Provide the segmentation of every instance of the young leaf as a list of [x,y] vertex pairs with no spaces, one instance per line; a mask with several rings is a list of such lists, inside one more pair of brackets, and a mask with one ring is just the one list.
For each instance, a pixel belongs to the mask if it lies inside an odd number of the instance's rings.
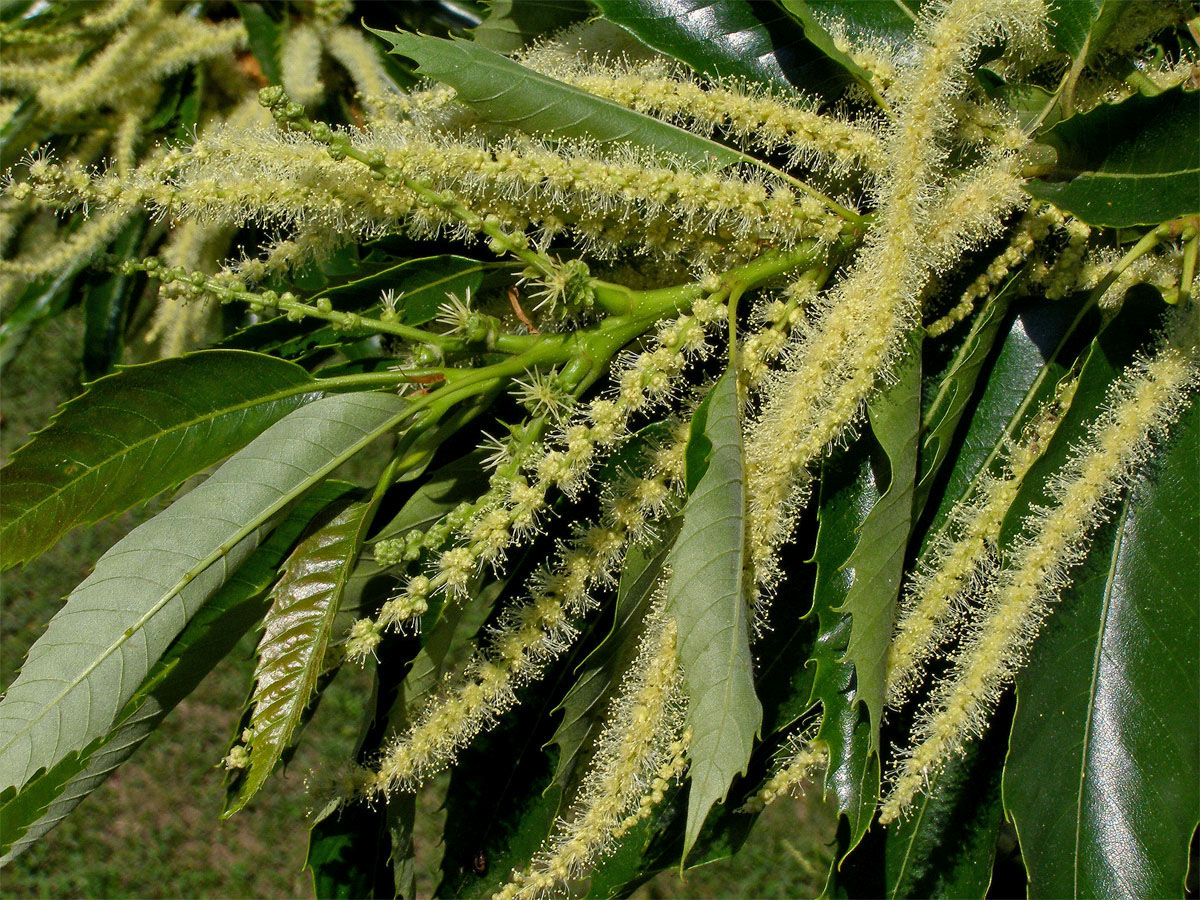
[[231,804],[225,815],[236,813],[259,790],[281,757],[311,697],[322,668],[339,599],[369,523],[367,502],[351,503],[332,520],[301,542],[285,563],[281,576],[272,592],[272,605],[264,620],[264,631],[258,647],[249,748],[249,771],[236,801]]
[[23,786],[39,769],[50,767],[108,732],[153,665],[200,606],[254,550],[278,513],[347,459],[404,420],[407,404],[391,394],[360,393],[328,397],[288,414],[221,466],[208,480],[125,537],[99,559],[92,574],[72,593],[36,644],[0,706],[0,788]]
[[818,53],[786,14],[771,5],[745,0],[595,0],[605,18],[627,30],[651,48],[680,60],[701,74],[720,77],[743,78],[751,82],[835,96],[847,84],[844,73]]
[[1025,188],[1032,197],[1050,202],[1093,226],[1128,227],[1136,225],[1155,225],[1177,217],[1200,212],[1200,144],[1195,137],[1200,131],[1200,93],[1175,88],[1153,97],[1136,95],[1118,104],[1104,104],[1060,122],[1039,139],[1058,150],[1058,162],[1052,175],[1028,181]]
[[887,651],[891,640],[894,608],[898,595],[912,521],[913,496],[917,463],[917,439],[920,423],[920,351],[913,351],[897,373],[897,382],[867,406],[872,433],[888,458],[889,480],[887,488],[874,504],[858,529],[858,542],[842,567],[852,580],[838,611],[849,615],[852,621],[845,659],[853,664],[855,675],[855,702],[865,704],[871,716],[871,750],[876,753],[885,692]]
[[140,746],[178,702],[191,693],[212,668],[232,650],[244,633],[260,618],[269,604],[261,597],[275,578],[277,567],[313,517],[354,486],[330,479],[308,493],[217,593],[208,599],[150,671],[136,693],[130,698],[113,729],[80,752],[73,752],[50,771],[35,776],[19,793],[10,788],[11,797],[0,800],[0,864],[7,862],[56,826]]
[[548,137],[589,138],[605,148],[628,144],[677,156],[696,164],[725,166],[745,159],[744,155],[720,144],[645,115],[529,69],[512,60],[476,44],[407,33],[374,32],[392,44],[392,53],[416,60],[420,73],[455,88],[459,100],[471,106],[484,121]]
[[91,384],[83,394],[64,405],[49,425],[16,452],[3,470],[4,490],[0,505],[0,539],[5,549],[4,568],[36,557],[74,527],[95,522],[155,496],[235,451],[279,419],[318,396],[311,376],[297,365],[257,354],[231,351],[210,351],[124,368]]
[[1100,532],[1084,565],[1060,599],[1017,682],[1018,703],[1004,779],[1005,807],[1016,826],[1033,896],[1169,896],[1182,894],[1188,865],[1188,846],[1200,815],[1200,721],[1200,658],[1195,601],[1200,592],[1195,562],[1200,556],[1200,495],[1195,466],[1200,454],[1200,407],[1195,400],[1122,505],[1115,520]]
[[755,693],[743,583],[745,525],[741,417],[736,375],[731,368],[718,380],[693,417],[688,449],[687,478],[690,494],[685,507],[680,533],[666,561],[672,573],[667,590],[666,611],[678,625],[678,656],[688,700],[687,721],[693,732],[689,752],[691,782],[683,856],[685,860],[713,804],[723,801],[734,777],[746,769],[762,719],[762,707]]

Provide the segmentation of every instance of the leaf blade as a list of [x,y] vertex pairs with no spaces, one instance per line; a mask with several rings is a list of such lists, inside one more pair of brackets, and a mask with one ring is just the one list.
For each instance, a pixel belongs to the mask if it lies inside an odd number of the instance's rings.
[[1181,893],[1188,864],[1188,845],[1200,814],[1200,742],[1196,711],[1200,706],[1200,665],[1194,601],[1200,587],[1195,566],[1177,562],[1200,558],[1200,505],[1194,463],[1200,455],[1200,407],[1195,402],[1123,504],[1118,517],[1101,531],[1082,570],[1064,594],[1034,648],[1030,662],[1017,679],[1018,702],[1004,782],[1005,806],[1017,829],[1030,880],[1030,896],[1168,896]]
[[86,392],[63,406],[48,426],[17,451],[2,471],[5,487],[0,504],[0,539],[5,547],[4,568],[33,559],[73,528],[92,523],[151,498],[240,448],[264,429],[318,395],[315,381],[298,365],[241,351],[205,351],[191,355],[127,368],[93,382]]
[[284,564],[282,575],[272,591],[272,605],[265,618],[263,635],[258,646],[250,725],[253,735],[249,743],[250,767],[236,800],[229,807],[225,816],[238,812],[259,790],[283,754],[308,705],[321,672],[340,598],[369,523],[370,503],[359,502],[348,505],[328,523],[303,540]]
[[920,427],[921,360],[919,350],[913,350],[898,372],[896,383],[868,405],[868,416],[873,433],[887,457],[889,466],[889,483],[859,527],[859,539],[843,568],[854,577],[838,610],[851,616],[851,631],[844,658],[853,664],[856,682],[854,703],[864,703],[871,717],[871,752],[878,752],[886,682],[887,653],[891,641],[894,609],[898,598],[910,531],[918,460],[917,440]]
[[[703,470],[685,506],[680,533],[667,559],[673,574],[667,588],[666,611],[678,625],[678,655],[688,699],[687,720],[693,732],[689,752],[691,780],[683,854],[685,860],[712,806],[724,799],[734,776],[745,771],[762,722],[762,708],[755,691],[743,581],[745,523],[740,400],[734,371],[727,369],[693,419],[691,445],[699,441],[710,444]],[[689,470],[693,466],[689,447]]]
[[256,547],[279,511],[345,460],[402,420],[407,405],[399,398],[381,392],[330,396],[290,413],[220,467],[208,480],[121,540],[98,561],[92,574],[75,590],[30,651],[28,659],[0,705],[0,787],[23,786],[39,768],[48,768],[107,732],[148,671],[204,601]]
[[1059,165],[1069,178],[1061,182],[1036,177],[1024,186],[1032,197],[1050,202],[1093,226],[1125,227],[1158,224],[1185,215],[1200,212],[1200,144],[1194,138],[1200,130],[1200,93],[1175,88],[1151,98],[1137,95],[1117,104],[1104,104],[1058,123],[1040,139],[1059,150]]
[[420,73],[455,88],[459,100],[471,106],[484,120],[552,138],[587,138],[603,145],[631,144],[681,157],[693,163],[727,165],[746,159],[740,152],[624,107],[525,67],[480,45],[406,33],[374,32],[392,44],[392,53],[415,59]]
[[[151,670],[119,716],[119,723],[90,747],[67,757],[75,763],[74,771],[55,780],[50,773],[35,779],[7,803],[0,803],[0,866],[7,862],[55,827],[139,747],[171,710],[200,683],[209,671],[232,650],[242,635],[264,612],[268,603],[260,598],[274,580],[277,567],[309,521],[325,506],[344,495],[352,486],[342,482],[326,481],[307,494],[219,591],[209,598]],[[22,798],[39,779],[43,795],[39,798]]]

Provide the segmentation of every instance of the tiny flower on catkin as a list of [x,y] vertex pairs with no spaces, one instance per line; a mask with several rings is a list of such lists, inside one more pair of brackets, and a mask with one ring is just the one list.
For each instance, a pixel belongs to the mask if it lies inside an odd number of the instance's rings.
[[637,660],[626,677],[621,693],[612,706],[569,820],[550,837],[527,871],[514,873],[512,880],[494,896],[498,900],[538,897],[549,887],[581,875],[613,846],[627,819],[639,819],[644,791],[649,787],[648,807],[662,800],[667,783],[679,772],[684,754],[680,734],[685,709],[679,698],[681,676],[677,666],[675,621],[657,610],[650,615]]
[[910,581],[904,593],[894,635],[888,651],[886,699],[889,705],[898,708],[917,685],[925,663],[966,616],[968,600],[977,592],[989,597],[984,589],[996,572],[995,551],[1000,529],[1025,476],[1049,443],[1074,392],[1074,380],[1061,387],[1054,398],[1031,420],[1018,441],[1009,446],[1000,476],[982,473],[976,490],[952,509],[946,527],[933,537],[929,550],[919,564],[918,574]]

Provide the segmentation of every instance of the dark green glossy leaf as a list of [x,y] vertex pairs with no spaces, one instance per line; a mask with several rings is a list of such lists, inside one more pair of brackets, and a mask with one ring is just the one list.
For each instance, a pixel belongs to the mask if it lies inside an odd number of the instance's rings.
[[263,634],[258,647],[250,723],[249,770],[238,795],[224,815],[236,813],[260,789],[291,742],[292,736],[309,704],[322,669],[340,599],[369,523],[370,504],[360,502],[349,505],[330,521],[302,541],[288,559],[272,592],[272,606],[265,616]]
[[839,610],[854,578],[844,567],[857,543],[857,531],[881,495],[870,456],[880,452],[873,438],[862,437],[846,454],[827,460],[822,469],[818,514],[819,525],[813,557],[816,567],[812,606],[806,616],[817,620],[818,633],[806,667],[813,669],[810,697],[804,706],[822,705],[821,722],[815,741],[828,747],[829,761],[823,789],[834,792],[838,811],[848,821],[849,837],[841,852],[848,852],[862,839],[873,816],[879,792],[880,768],[878,755],[871,752],[873,733],[867,706],[855,701],[854,666],[844,658],[851,631],[851,617]]
[[89,524],[147,500],[237,450],[269,426],[317,396],[312,378],[298,365],[264,356],[234,351],[209,351],[122,369],[89,385],[84,394],[62,406],[52,422],[15,453],[3,471],[4,488],[0,504],[0,540],[5,545],[4,567],[33,559],[75,526]]
[[0,802],[0,863],[11,859],[56,826],[140,746],[174,707],[196,687],[212,668],[232,650],[242,636],[265,612],[269,604],[262,596],[274,580],[277,568],[305,527],[324,508],[354,486],[330,479],[310,491],[213,597],[209,598],[150,671],[119,717],[118,725],[81,752],[72,752],[49,772],[35,776],[20,793]]
[[752,82],[831,96],[838,94],[848,81],[844,73],[816,50],[787,15],[769,3],[741,0],[596,0],[595,4],[607,19],[631,32],[650,47],[680,60],[701,74],[747,79]]
[[[1200,555],[1200,495],[1195,464],[1200,455],[1200,410],[1195,401],[1112,519],[1097,535],[1089,555],[1058,602],[1017,682],[1018,703],[1005,777],[1005,806],[1019,833],[1033,897],[1121,896],[1141,897],[1181,895],[1188,864],[1188,846],[1200,813],[1200,721],[1200,662],[1195,600],[1200,593],[1196,562]],[[1108,357],[1095,352],[1090,361],[1099,382],[1112,364]]]
[[[85,328],[83,354],[84,377],[91,380],[108,373],[119,360],[123,349],[124,334],[134,290],[139,281],[137,275],[114,272],[101,279],[87,284],[83,303],[85,312]],[[109,250],[120,259],[138,257],[138,249],[146,228],[146,217],[137,215],[127,224]]]
[[778,0],[781,4],[799,23],[807,40],[842,68],[856,81],[867,89],[878,102],[883,102],[879,87],[868,73],[847,53],[836,46],[836,41],[827,26],[840,26],[852,39],[864,43],[876,42],[897,48],[907,41],[916,23],[915,13],[901,0]]
[[493,0],[489,7],[487,17],[472,32],[473,39],[481,45],[499,53],[509,54],[522,48],[536,38],[542,37],[587,17],[590,11],[588,4],[579,0]]
[[683,511],[679,535],[666,561],[672,572],[667,589],[665,613],[675,619],[678,629],[678,657],[688,703],[687,721],[693,736],[688,750],[690,787],[683,856],[691,849],[712,806],[724,800],[734,777],[745,770],[762,723],[762,708],[755,692],[743,582],[745,523],[741,412],[735,372],[726,370],[693,416],[687,454],[689,496]]
[[389,393],[360,393],[324,398],[287,415],[236,454],[203,483],[125,537],[99,559],[92,574],[73,591],[31,650],[21,671],[0,703],[0,788],[23,786],[39,769],[48,768],[109,732],[149,671],[194,614],[252,552],[286,506],[329,475],[332,470],[403,420],[408,404]]
[[1015,278],[993,296],[972,322],[971,328],[938,386],[934,397],[923,415],[919,474],[914,492],[913,517],[919,517],[939,472],[950,451],[953,439],[976,391],[977,382],[991,356],[993,345],[1005,326],[1009,302],[1015,282]]
[[872,732],[871,751],[878,752],[878,737],[885,693],[887,652],[891,641],[894,609],[898,596],[912,521],[913,495],[917,470],[917,440],[920,427],[921,353],[914,347],[896,373],[896,382],[866,406],[872,433],[887,458],[888,485],[857,529],[858,539],[854,549],[842,567],[852,580],[837,611],[851,616],[852,622],[845,660],[853,664],[855,675],[855,702],[864,704],[870,714]]
[[1062,121],[1038,139],[1059,151],[1054,175],[1029,181],[1025,188],[1033,197],[1051,202],[1091,225],[1117,227],[1158,224],[1183,215],[1200,213],[1200,143],[1195,137],[1200,131],[1200,92],[1187,92],[1177,88],[1152,97],[1137,95],[1117,104],[1105,104]]
[[1007,333],[994,362],[990,366],[981,394],[972,404],[964,435],[955,443],[953,461],[924,542],[926,547],[955,504],[974,491],[980,476],[985,473],[1000,474],[996,466],[1005,436],[1015,436],[1029,417],[1051,398],[1059,382],[1068,372],[1076,349],[1099,324],[1099,316],[1092,313],[1079,318],[1081,304],[1065,300],[1049,304],[1036,302],[1025,307],[1006,325]]
[[413,34],[375,32],[392,44],[392,53],[416,60],[420,73],[455,88],[459,100],[472,107],[484,121],[548,137],[587,138],[602,146],[631,145],[680,157],[693,163],[727,165],[743,159],[745,155],[715,142],[621,106],[534,71],[481,46],[464,41],[453,41]]

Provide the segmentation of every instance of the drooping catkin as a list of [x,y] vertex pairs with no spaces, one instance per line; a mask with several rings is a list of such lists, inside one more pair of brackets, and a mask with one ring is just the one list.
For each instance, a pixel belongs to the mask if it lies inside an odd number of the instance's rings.
[[1193,306],[1176,318],[1155,354],[1127,368],[1112,385],[1107,406],[1093,423],[1086,440],[1076,447],[1053,483],[1053,505],[1033,512],[1026,522],[1027,538],[1016,548],[1011,563],[998,574],[985,616],[971,627],[954,659],[950,675],[941,681],[922,711],[914,730],[913,744],[895,761],[890,790],[880,807],[880,821],[886,824],[903,815],[914,799],[942,769],[948,757],[983,730],[989,714],[1023,662],[1041,624],[1069,578],[1069,570],[1087,553],[1087,536],[1111,513],[1111,503],[1190,399],[1200,377],[1197,343],[1197,308]]
[[[767,388],[764,408],[748,434],[747,467],[749,547],[759,586],[769,589],[778,579],[776,552],[789,533],[808,481],[807,467],[853,421],[881,374],[887,372],[902,349],[905,335],[919,320],[919,296],[933,268],[946,263],[929,253],[943,245],[961,252],[972,244],[972,230],[963,230],[931,247],[928,230],[937,219],[929,198],[937,196],[936,166],[947,152],[938,137],[952,124],[952,98],[961,90],[969,62],[982,45],[999,34],[1011,37],[1036,30],[1043,8],[1037,0],[955,0],[921,24],[922,47],[914,63],[901,72],[896,89],[900,98],[895,123],[884,144],[890,162],[879,189],[879,219],[854,269],[825,302],[825,310],[790,353],[784,373]],[[991,199],[982,208],[996,223],[1016,199],[1007,188],[984,194]],[[1013,182],[1009,156],[997,155],[989,173],[997,184]],[[986,182],[988,171],[982,171],[977,180]]]
[[527,871],[514,873],[511,881],[495,895],[494,900],[525,900],[536,897],[570,879],[583,876],[613,846],[620,835],[639,819],[643,799],[649,808],[661,801],[668,783],[680,773],[685,755],[685,742],[681,737],[684,710],[676,651],[676,626],[674,620],[659,613],[651,616],[641,643],[640,654],[610,711],[572,812],[558,826]]
[[976,489],[952,509],[945,527],[931,541],[929,550],[918,564],[918,572],[906,587],[887,661],[886,699],[890,706],[899,707],[917,684],[927,660],[964,620],[971,598],[995,576],[998,561],[996,555],[1000,528],[1028,471],[1039,458],[1053,436],[1074,392],[1074,380],[1062,386],[1055,396],[1028,424],[1019,439],[1008,447],[1000,475],[981,473]]
[[638,513],[633,520],[642,522],[662,512],[665,504],[678,493],[683,478],[682,461],[686,435],[680,434],[675,441],[655,454],[655,474],[630,481],[627,494],[606,498],[603,521],[580,529],[574,538],[562,547],[554,564],[534,577],[528,601],[505,610],[491,634],[487,649],[468,662],[458,680],[426,705],[412,728],[385,748],[377,767],[362,788],[370,796],[411,788],[449,763],[453,756],[514,703],[516,689],[538,677],[548,663],[569,647],[577,634],[576,620],[595,606],[592,590],[608,581],[632,535],[628,516],[621,513],[621,500],[628,499]]

